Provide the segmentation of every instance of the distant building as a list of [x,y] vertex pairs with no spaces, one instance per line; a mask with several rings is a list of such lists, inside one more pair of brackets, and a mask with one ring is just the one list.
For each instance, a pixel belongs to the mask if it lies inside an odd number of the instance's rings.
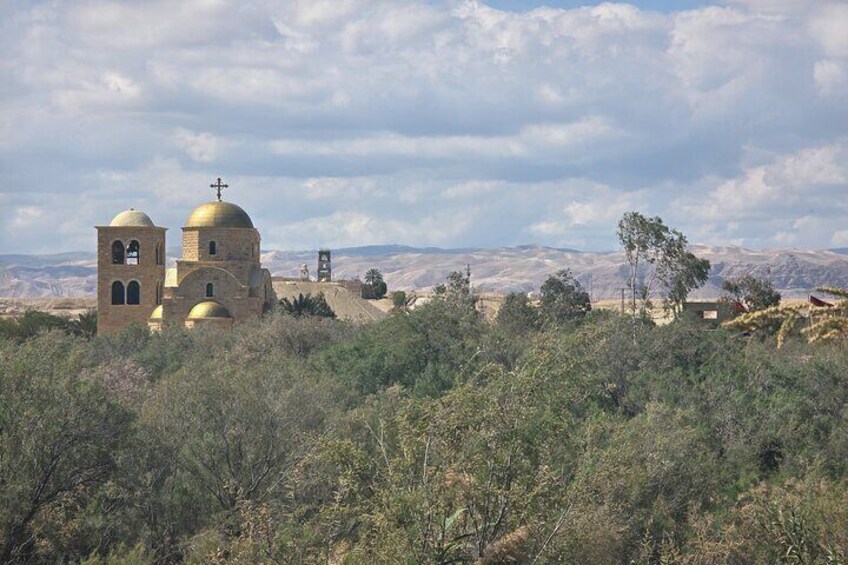
[[262,267],[260,261],[260,236],[247,213],[237,205],[221,200],[221,188],[225,187],[218,178],[218,200],[200,205],[190,213],[182,229],[182,255],[176,262],[176,268],[165,269],[165,228],[156,226],[145,213],[132,209],[119,213],[108,226],[98,226],[98,332],[104,334],[116,332],[133,323],[144,324],[154,330],[175,324],[190,327],[205,325],[227,328],[238,322],[260,317],[264,311],[276,303],[270,272]]
[[732,320],[740,314],[746,312],[746,308],[740,302],[732,301],[688,301],[683,303],[683,309],[684,315],[694,316],[696,318],[717,326],[726,321]]
[[331,253],[329,249],[320,249],[318,252],[318,259],[317,280],[320,282],[331,282],[332,278],[331,265]]

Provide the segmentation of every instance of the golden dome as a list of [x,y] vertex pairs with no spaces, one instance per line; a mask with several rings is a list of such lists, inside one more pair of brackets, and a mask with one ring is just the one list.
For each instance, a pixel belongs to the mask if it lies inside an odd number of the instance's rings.
[[143,212],[131,208],[116,215],[110,223],[110,227],[156,227],[148,215]]
[[188,319],[217,318],[230,318],[231,316],[225,307],[214,301],[205,301],[199,303],[193,307],[188,316]]
[[210,227],[243,228],[254,228],[253,224],[249,216],[243,209],[236,205],[228,202],[220,201],[214,201],[200,205],[192,211],[185,223],[185,227],[189,228]]
[[163,307],[164,306],[160,305],[156,307],[152,313],[149,318],[152,319],[162,319],[163,317]]

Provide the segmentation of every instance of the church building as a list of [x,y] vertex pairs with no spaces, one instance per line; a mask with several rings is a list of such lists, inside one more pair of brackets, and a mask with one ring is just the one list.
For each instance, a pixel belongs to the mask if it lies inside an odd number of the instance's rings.
[[260,235],[248,214],[239,206],[222,200],[221,189],[228,187],[219,180],[212,188],[217,188],[217,200],[199,205],[190,213],[182,229],[182,254],[175,267],[166,269],[165,245],[166,228],[156,226],[146,213],[132,209],[120,213],[106,226],[97,226],[98,242],[98,333],[105,334],[116,332],[133,323],[144,325],[155,330],[174,325],[189,327],[201,325],[229,328],[235,323],[259,317],[277,302],[270,272],[260,265]]

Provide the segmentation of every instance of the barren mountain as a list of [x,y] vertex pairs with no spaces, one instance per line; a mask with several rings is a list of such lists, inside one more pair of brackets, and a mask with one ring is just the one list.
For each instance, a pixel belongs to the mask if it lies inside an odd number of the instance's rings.
[[[627,268],[621,252],[592,253],[538,246],[526,246],[491,249],[460,249],[416,248],[401,246],[373,246],[333,250],[333,275],[335,279],[361,277],[368,268],[375,267],[382,271],[390,289],[427,289],[443,281],[451,271],[463,270],[470,264],[473,285],[479,290],[504,292],[537,290],[547,276],[563,268],[571,269],[596,300],[616,298],[626,283]],[[701,297],[719,296],[721,283],[725,278],[747,274],[769,278],[787,299],[803,297],[817,286],[833,286],[848,287],[848,255],[845,250],[809,250],[791,249],[753,250],[737,247],[693,246],[694,253],[710,260],[713,266],[709,283],[694,295]],[[92,296],[96,291],[96,261],[93,253],[78,252],[52,255],[0,255],[0,297]],[[262,254],[263,262],[275,276],[296,277],[301,264],[307,264],[314,276],[317,254],[313,251],[294,252],[268,251]]]

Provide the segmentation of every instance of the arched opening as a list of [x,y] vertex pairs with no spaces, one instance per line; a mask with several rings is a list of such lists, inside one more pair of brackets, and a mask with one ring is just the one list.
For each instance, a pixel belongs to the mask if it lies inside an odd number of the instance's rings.
[[215,241],[210,241],[209,244],[209,256],[213,256],[217,254],[217,246]]
[[124,246],[121,240],[117,240],[112,243],[112,264],[124,264]]
[[213,283],[207,283],[206,286],[206,297],[210,297],[210,298],[214,296],[214,288]]
[[136,305],[140,304],[140,285],[138,281],[132,281],[128,283],[126,291],[126,303],[129,305]]
[[138,241],[133,240],[127,245],[126,262],[127,265],[138,265],[140,256],[140,246]]
[[123,305],[125,302],[125,292],[123,283],[119,281],[112,282],[111,293],[111,305]]
[[162,254],[161,243],[157,243],[155,247],[155,264],[157,265],[161,265],[162,263]]

